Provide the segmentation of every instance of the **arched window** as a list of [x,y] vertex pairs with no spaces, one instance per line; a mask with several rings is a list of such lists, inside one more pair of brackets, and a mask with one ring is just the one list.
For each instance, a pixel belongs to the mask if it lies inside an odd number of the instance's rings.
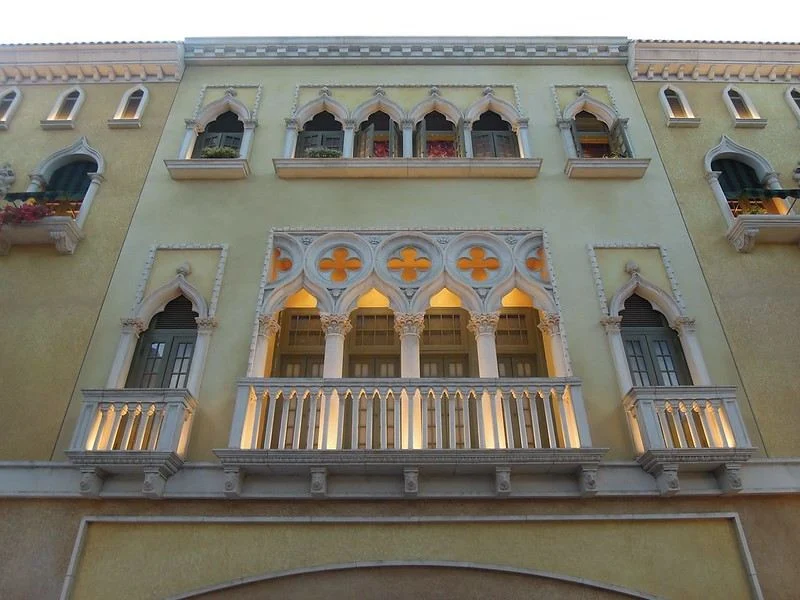
[[519,157],[519,146],[516,135],[512,130],[510,123],[502,119],[500,115],[493,111],[487,110],[473,123],[471,136],[472,140],[473,156],[477,158],[493,157],[502,158],[514,158]]
[[349,316],[354,329],[347,336],[348,367],[346,372],[349,377],[364,378],[385,378],[400,377],[400,339],[394,328],[394,315],[389,309],[371,308],[359,308]]
[[397,157],[402,154],[402,134],[398,124],[382,111],[376,111],[370,115],[368,119],[362,123],[357,134],[356,143],[356,155],[360,157],[376,157],[380,158]]
[[786,90],[785,97],[788,104],[792,112],[800,123],[800,89],[795,86],[791,86]]
[[55,120],[66,120],[70,119],[72,114],[75,109],[78,100],[80,96],[80,92],[76,90],[66,95],[59,106],[54,117]]
[[632,383],[636,387],[692,385],[688,369],[677,334],[670,328],[664,315],[653,308],[649,301],[633,293],[624,303],[624,309],[620,312],[621,320],[621,332]]
[[538,328],[539,320],[537,311],[531,308],[503,308],[500,313],[495,336],[498,365],[498,372],[500,377],[548,377],[543,345],[542,335]]
[[676,118],[686,118],[688,115],[686,110],[677,92],[670,88],[666,88],[663,93],[668,105],[671,115]]
[[712,171],[720,172],[719,182],[727,200],[730,210],[734,217],[740,214],[752,214],[779,213],[773,202],[765,196],[765,188],[759,180],[755,170],[744,162],[731,158],[721,158],[711,161]]
[[731,89],[727,93],[735,111],[737,118],[744,119],[754,118],[742,95],[738,91]]
[[461,138],[463,134],[463,124],[459,123],[458,128],[441,113],[435,110],[430,112],[418,123],[415,133],[415,156],[419,157],[440,158],[458,157],[463,155],[463,144]]
[[41,121],[40,124],[43,129],[70,129],[74,128],[74,122],[85,99],[85,93],[78,87],[74,87],[64,91],[60,94],[47,118]]
[[280,316],[281,327],[275,350],[272,372],[274,377],[301,378],[317,378],[322,377],[324,360],[325,338],[320,319],[319,313],[316,309],[304,308],[292,308],[281,311]]
[[323,111],[318,113],[309,121],[305,125],[302,132],[298,136],[296,156],[301,158],[306,157],[307,153],[313,149],[322,149],[342,151],[344,138],[342,125],[329,111]]
[[48,180],[44,193],[44,199],[55,215],[76,217],[91,182],[90,174],[97,172],[97,164],[94,160],[79,159],[64,165],[55,170]]
[[723,100],[733,119],[736,127],[755,128],[762,128],[766,126],[767,120],[761,118],[753,103],[744,91],[729,85],[723,91]]
[[6,129],[8,123],[12,118],[21,97],[20,91],[12,89],[0,94],[0,129]]
[[226,111],[220,115],[206,126],[205,131],[197,136],[192,156],[194,158],[238,158],[244,133],[244,125],[237,115],[231,111]]
[[144,96],[144,91],[140,89],[137,89],[129,96],[122,113],[121,118],[126,119],[133,119],[138,117],[139,110]]
[[620,135],[613,135],[608,126],[593,114],[585,110],[577,113],[572,121],[572,133],[578,157],[583,158],[627,157],[628,153],[623,140]]
[[139,339],[126,384],[128,388],[186,388],[197,337],[197,323],[195,319],[199,313],[192,311],[192,302],[182,295],[167,304],[162,312],[155,315],[151,320],[147,330]]

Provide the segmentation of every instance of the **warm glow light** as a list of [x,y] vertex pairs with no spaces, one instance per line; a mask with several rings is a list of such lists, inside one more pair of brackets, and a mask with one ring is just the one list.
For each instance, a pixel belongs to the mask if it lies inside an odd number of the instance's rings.
[[285,304],[285,308],[317,308],[317,299],[304,289],[301,289],[287,299]]
[[522,307],[533,308],[533,303],[531,297],[517,288],[516,287],[502,298],[502,306],[507,308],[516,307]]
[[389,308],[389,298],[374,288],[373,288],[358,299],[357,304],[357,308]]
[[457,308],[461,307],[461,302],[458,296],[446,288],[444,288],[439,292],[430,298],[430,306],[433,308]]

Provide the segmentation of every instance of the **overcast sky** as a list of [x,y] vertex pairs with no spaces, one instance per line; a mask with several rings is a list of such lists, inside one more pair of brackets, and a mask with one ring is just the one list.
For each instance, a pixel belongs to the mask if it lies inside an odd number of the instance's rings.
[[3,3],[0,43],[110,41],[140,41],[181,40],[187,37],[226,36],[350,36],[371,35],[388,36],[621,36],[636,39],[689,39],[737,41],[800,41],[796,4],[787,0],[762,0],[746,3],[742,0],[682,0],[656,1],[540,0],[493,2],[473,0],[408,0],[389,2],[358,0],[262,0],[258,2],[224,2],[156,0],[135,0],[127,2],[112,2],[97,0],[75,0],[68,2],[49,0],[9,0]]

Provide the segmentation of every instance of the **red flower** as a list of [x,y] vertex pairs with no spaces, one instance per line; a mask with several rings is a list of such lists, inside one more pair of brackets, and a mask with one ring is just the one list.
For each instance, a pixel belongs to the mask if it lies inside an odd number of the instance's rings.
[[19,206],[9,203],[0,212],[0,225],[5,224],[18,224],[34,222],[50,215],[52,211],[45,205],[39,204],[30,204],[24,203]]

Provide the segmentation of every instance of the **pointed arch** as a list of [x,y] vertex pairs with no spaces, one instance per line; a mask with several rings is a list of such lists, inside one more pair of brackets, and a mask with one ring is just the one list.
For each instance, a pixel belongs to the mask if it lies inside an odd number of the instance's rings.
[[[686,97],[682,90],[678,87],[672,84],[666,84],[659,89],[659,99],[663,109],[667,118],[677,119],[694,118],[694,114]],[[683,114],[676,114],[675,110],[669,101],[668,91],[673,92],[682,108]]]
[[[139,84],[125,91],[121,99],[114,116],[114,120],[140,120],[145,108],[149,100],[149,91],[146,86]],[[130,116],[126,116],[127,108],[133,94],[138,91],[141,92],[141,97],[135,109],[134,114]]]
[[[723,90],[722,94],[724,103],[735,122],[740,121],[757,121],[761,120],[760,116],[754,105],[747,94],[740,88],[732,84],[728,84]],[[738,95],[744,105],[737,106],[734,101]]]
[[408,118],[415,124],[424,119],[427,114],[434,111],[439,112],[456,126],[463,117],[461,111],[451,102],[439,96],[430,96],[416,105],[408,114]]
[[506,280],[496,285],[487,297],[485,301],[485,308],[487,312],[493,312],[499,310],[502,306],[502,298],[515,288],[517,288],[531,297],[535,308],[546,313],[557,314],[558,310],[554,299],[550,291],[545,288],[542,284],[522,275],[522,274],[515,270]]
[[678,320],[685,316],[680,307],[672,295],[642,277],[638,272],[634,272],[631,277],[614,295],[610,303],[609,310],[610,316],[617,317],[624,308],[625,301],[631,296],[636,294],[649,301],[655,309],[664,314],[670,326],[674,327]]
[[[85,99],[86,94],[80,86],[73,86],[63,91],[57,98],[50,113],[45,121],[71,121],[75,119]],[[77,96],[71,106],[65,103],[72,94],[77,92]]]
[[17,86],[5,88],[0,89],[0,130],[4,130],[8,129],[8,124],[12,119],[22,99],[22,95],[21,91]]
[[87,138],[83,135],[70,146],[57,151],[41,161],[30,175],[34,176],[38,176],[48,180],[53,173],[59,168],[79,158],[87,158],[93,160],[97,165],[96,174],[103,175],[105,168],[105,163],[102,154],[90,145]]
[[586,94],[580,96],[566,107],[563,111],[562,115],[564,119],[571,120],[579,113],[583,111],[589,112],[601,120],[610,130],[619,117],[616,111],[611,107]]
[[492,94],[486,94],[472,104],[465,112],[464,118],[468,123],[477,120],[485,112],[490,110],[498,114],[505,120],[510,123],[514,130],[519,126],[519,122],[523,117],[511,103],[496,97]]
[[294,113],[293,120],[297,122],[297,127],[300,129],[317,114],[324,111],[331,113],[337,121],[341,123],[343,127],[350,118],[348,110],[340,103],[327,95],[323,95],[313,100],[298,108]]
[[306,289],[318,302],[317,308],[321,312],[334,312],[334,301],[327,290],[315,283],[301,272],[295,277],[285,282],[266,293],[259,312],[260,315],[270,315],[283,309],[287,299],[302,289]]
[[423,286],[417,291],[411,304],[411,312],[418,313],[424,312],[429,308],[431,298],[442,289],[446,288],[458,295],[462,303],[462,307],[468,311],[473,312],[482,312],[482,303],[480,298],[477,294],[474,289],[460,282],[445,272],[442,272],[440,275]]
[[400,292],[397,287],[388,284],[373,271],[370,275],[345,291],[337,302],[336,313],[347,314],[352,312],[357,306],[358,299],[365,293],[374,288],[389,298],[389,308],[395,312],[407,312],[408,303]]
[[727,158],[737,160],[753,168],[760,180],[764,180],[768,175],[774,173],[774,169],[768,160],[760,154],[746,147],[736,143],[726,135],[723,135],[718,145],[708,151],[704,158],[704,167],[707,174],[714,172],[710,164],[715,160]]
[[208,125],[222,114],[229,111],[235,113],[243,123],[247,123],[253,120],[249,109],[242,102],[232,95],[226,94],[224,97],[210,103],[203,108],[195,120],[198,131],[202,133]]
[[384,112],[399,125],[406,117],[405,113],[399,105],[384,96],[376,95],[359,105],[353,112],[352,117],[356,128],[363,122],[367,120],[373,113],[380,111]]
[[147,325],[156,314],[163,311],[167,303],[182,295],[191,301],[193,311],[198,313],[198,319],[208,318],[208,305],[202,294],[186,280],[183,275],[179,274],[171,280],[155,290],[140,302],[133,310],[134,318],[142,319],[140,320]]
[[795,117],[800,124],[800,86],[793,85],[786,88],[785,97],[786,101]]

